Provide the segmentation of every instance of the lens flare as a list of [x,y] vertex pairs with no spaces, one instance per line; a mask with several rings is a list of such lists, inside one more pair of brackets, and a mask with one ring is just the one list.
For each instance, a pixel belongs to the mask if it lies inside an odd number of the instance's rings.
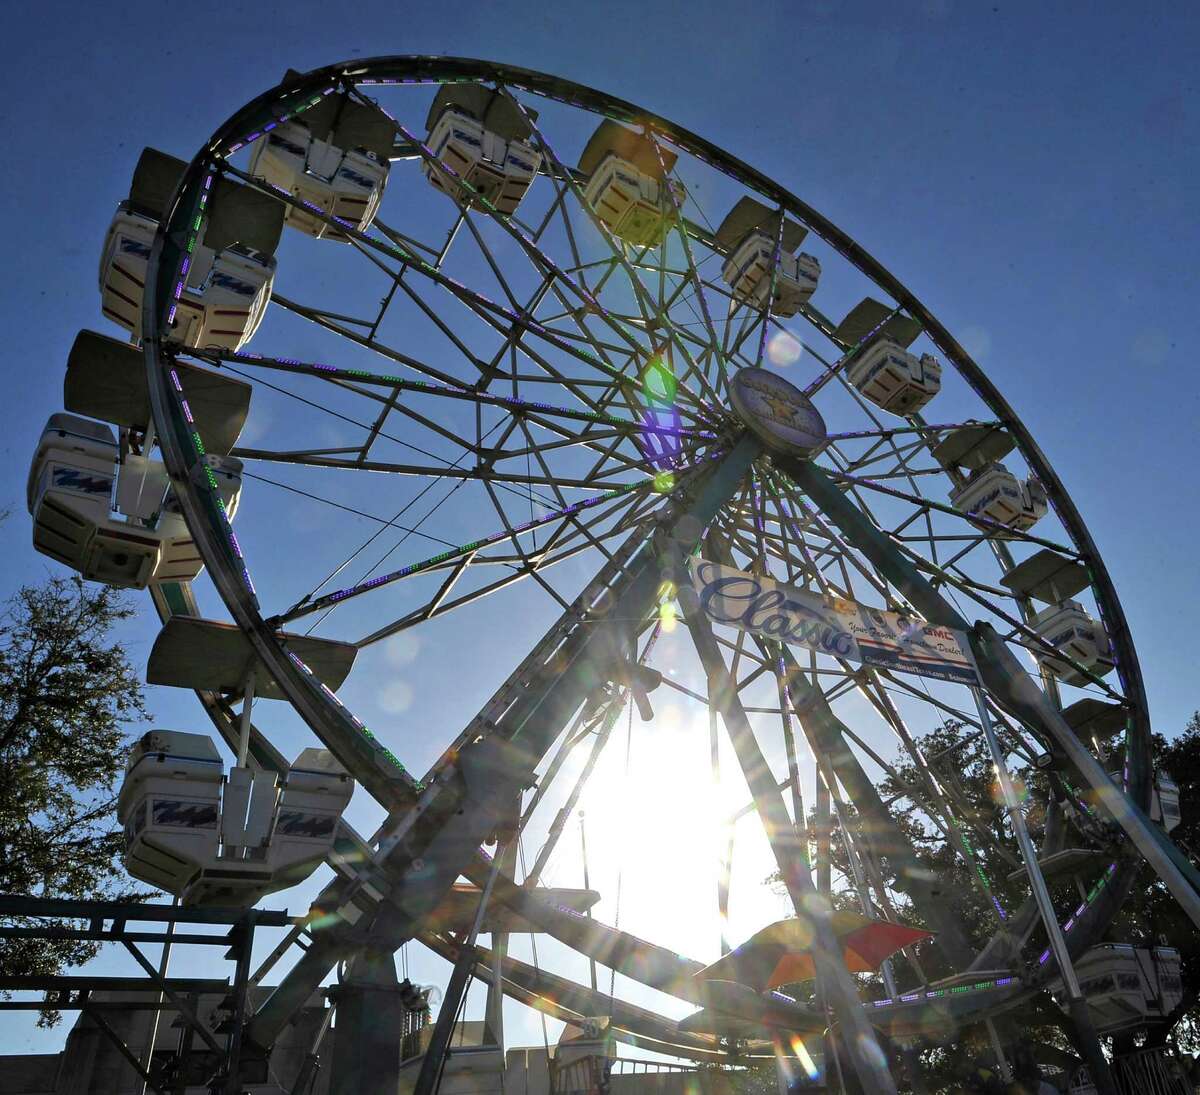
[[307,928],[310,932],[314,932],[333,927],[344,922],[335,912],[327,912],[313,908],[313,913],[307,923]]
[[[1018,775],[1012,774],[1011,779],[1018,803],[1023,804],[1029,801],[1030,795],[1027,785]],[[990,789],[992,798],[996,805],[1002,807],[1006,806],[1006,801],[998,775],[993,781]]]
[[805,911],[812,917],[827,919],[832,916],[832,907],[827,899],[819,893],[812,892],[805,895],[802,899]]
[[659,606],[659,619],[664,633],[670,633],[674,631],[677,625],[677,610],[674,604],[670,603],[665,603]]
[[420,640],[410,631],[404,631],[390,638],[384,645],[385,656],[391,664],[399,666],[409,664],[416,659],[420,646]]
[[803,1041],[798,1035],[792,1035],[790,1039],[790,1047],[804,1069],[810,1080],[818,1080],[820,1072]]
[[767,357],[773,364],[783,367],[795,364],[800,358],[804,349],[803,344],[797,337],[786,331],[781,330],[773,334],[768,342],[767,349]]
[[400,679],[394,679],[381,690],[378,697],[378,703],[381,709],[390,714],[401,714],[409,708],[412,702],[414,693],[412,686]]
[[[665,358],[661,351],[654,351],[642,368],[639,379],[646,403],[642,444],[654,466],[662,472],[667,472],[674,466],[679,453],[679,415],[675,403],[678,385],[670,360]],[[663,492],[672,488],[674,480],[663,480],[665,487],[656,480],[656,489]]]
[[648,361],[642,375],[643,388],[652,403],[664,407],[674,404],[677,390],[677,381],[669,365],[664,362],[661,355],[655,354]]
[[860,1054],[879,1069],[886,1069],[887,1063],[885,1055],[873,1038],[866,1034],[861,1034],[857,1036]]

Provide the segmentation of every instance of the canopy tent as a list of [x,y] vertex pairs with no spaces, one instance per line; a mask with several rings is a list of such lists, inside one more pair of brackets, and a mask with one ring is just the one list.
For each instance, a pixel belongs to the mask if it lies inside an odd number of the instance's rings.
[[589,140],[579,160],[579,170],[589,176],[598,168],[608,154],[612,153],[631,164],[644,174],[660,180],[673,169],[678,156],[665,146],[659,145],[644,134],[607,118],[598,127]]
[[[779,233],[780,211],[773,209],[745,195],[736,203],[722,221],[715,234],[717,242],[731,252],[752,231],[762,232],[773,239]],[[807,236],[807,229],[791,219],[784,217],[780,244],[785,252],[795,252]]]
[[[275,254],[283,229],[285,207],[277,199],[256,189],[218,177],[209,206],[208,222],[204,232],[204,245],[217,252],[235,243],[269,256]],[[130,187],[129,204],[135,211],[159,221],[165,218],[171,198],[187,166],[185,161],[147,146],[139,158]]]
[[504,94],[477,84],[445,84],[440,87],[428,112],[426,127],[431,132],[444,111],[449,108],[454,108],[476,119],[488,130],[505,140],[529,141],[533,131],[527,118],[537,121],[538,113],[526,107],[524,113]]
[[[814,979],[816,974],[811,952],[813,933],[806,921],[794,918],[776,922],[762,929],[740,946],[696,974],[696,979],[737,982],[763,992],[785,985]],[[850,910],[837,910],[832,917],[833,934],[843,948],[842,957],[851,973],[876,972],[888,957],[907,946],[930,937],[935,933],[900,923],[875,920]]]

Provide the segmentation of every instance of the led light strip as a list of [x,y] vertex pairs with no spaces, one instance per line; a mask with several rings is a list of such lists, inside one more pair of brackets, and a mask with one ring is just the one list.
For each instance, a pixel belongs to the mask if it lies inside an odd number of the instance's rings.
[[245,146],[260,138],[266,133],[320,103],[322,99],[337,89],[332,85],[314,94],[292,110],[273,116],[273,120],[263,125],[259,130],[251,132],[238,141],[230,143],[220,154],[224,157],[232,155]]
[[398,770],[404,780],[413,791],[418,793],[424,789],[424,783],[414,777],[399,760],[369,729],[350,709],[346,707],[329,687],[318,679],[311,669],[291,650],[286,653],[293,663],[305,673],[309,682],[323,693],[355,727],[364,738]]

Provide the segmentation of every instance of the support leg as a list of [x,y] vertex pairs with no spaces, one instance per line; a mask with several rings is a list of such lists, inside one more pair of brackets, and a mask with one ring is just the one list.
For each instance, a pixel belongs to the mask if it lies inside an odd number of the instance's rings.
[[149,1073],[120,1036],[107,1021],[99,1010],[89,1008],[85,1005],[82,1013],[92,1020],[135,1072],[143,1084],[158,1095],[162,1095],[161,1091],[154,1083]]
[[1021,854],[1025,862],[1034,896],[1038,906],[1054,957],[1058,965],[1068,999],[1069,1011],[1078,1031],[1093,1081],[1101,1095],[1119,1095],[1103,1054],[1074,970],[1063,934],[1057,920],[1050,895],[1038,863],[1036,850],[1029,835],[1019,801],[989,715],[982,691],[973,687],[973,694],[983,730]]
[[241,922],[233,926],[230,934],[236,951],[232,1023],[226,1060],[225,1095],[240,1095],[242,1088],[240,1077],[244,1021],[250,973],[255,913],[250,909]]
[[349,963],[343,983],[336,987],[337,1022],[334,1030],[330,1069],[330,1095],[395,1095],[399,1081],[400,1042],[404,1008],[395,969],[394,955],[391,951],[364,948]]

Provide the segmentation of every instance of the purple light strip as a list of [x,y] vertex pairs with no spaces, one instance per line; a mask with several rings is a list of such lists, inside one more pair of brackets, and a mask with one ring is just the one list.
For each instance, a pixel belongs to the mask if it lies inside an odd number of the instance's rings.
[[917,433],[921,430],[935,432],[980,425],[989,426],[1000,426],[999,422],[970,422],[930,424],[918,428],[908,427],[897,427],[890,429],[879,429],[826,434],[827,441],[838,441],[865,438],[884,438],[900,433]]
[[314,93],[305,101],[293,109],[274,116],[272,120],[259,129],[248,134],[238,141],[230,143],[221,154],[226,157],[232,155],[246,145],[261,137],[263,133],[301,114],[319,103],[323,97],[332,93],[337,89],[333,84],[318,92]]

